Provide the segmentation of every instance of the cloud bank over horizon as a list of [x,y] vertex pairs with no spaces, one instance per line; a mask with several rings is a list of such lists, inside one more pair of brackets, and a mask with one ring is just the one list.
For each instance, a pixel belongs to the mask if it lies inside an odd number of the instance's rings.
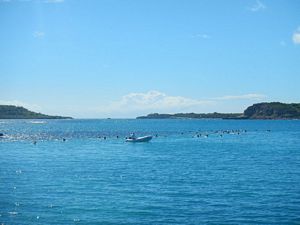
[[[66,108],[52,110],[46,109],[36,104],[25,103],[25,102],[16,100],[10,101],[6,101],[0,100],[0,104],[13,105],[22,106],[31,110],[43,111],[43,113],[57,114],[58,113],[67,115],[82,118],[86,116],[88,118],[103,118],[107,117],[122,118],[130,118],[155,112],[160,113],[196,112],[201,113],[216,112],[236,112],[235,108],[229,109],[232,107],[232,103],[238,102],[248,106],[253,103],[264,100],[267,96],[260,94],[254,93],[239,95],[225,95],[225,96],[197,99],[180,96],[174,96],[155,90],[151,90],[147,92],[134,92],[121,96],[120,99],[102,104],[95,107],[79,107],[77,106],[73,107],[69,106]],[[224,110],[224,106],[228,105],[226,110]]]
[[[139,93],[130,93],[123,96],[119,100],[112,102],[106,107],[102,111],[110,114],[123,113],[129,115],[136,115],[147,114],[155,112],[162,113],[192,112],[205,112],[203,113],[218,111],[223,111],[220,106],[229,102],[236,101],[253,102],[260,101],[266,98],[266,96],[262,94],[256,94],[230,95],[218,97],[210,98],[197,99],[180,96],[174,96],[155,90],[151,90],[151,91]],[[231,109],[234,111],[236,109]]]

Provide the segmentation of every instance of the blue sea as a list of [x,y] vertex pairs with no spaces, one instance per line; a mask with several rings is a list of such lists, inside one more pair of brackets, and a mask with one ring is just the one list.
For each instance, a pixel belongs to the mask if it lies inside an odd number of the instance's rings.
[[[7,224],[170,224],[300,224],[300,121],[296,120],[269,121],[243,120],[130,120],[123,119],[88,120],[0,120],[0,132],[6,135],[0,139],[0,224]],[[127,143],[124,138],[134,131],[136,135],[154,135],[150,143]]]

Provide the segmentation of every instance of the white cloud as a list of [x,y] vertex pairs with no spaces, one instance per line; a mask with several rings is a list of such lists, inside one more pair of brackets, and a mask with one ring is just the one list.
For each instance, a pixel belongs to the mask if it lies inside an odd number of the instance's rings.
[[300,26],[293,34],[292,39],[295,44],[300,44]]
[[124,96],[118,101],[113,102],[108,108],[108,110],[119,110],[136,111],[143,110],[141,111],[148,110],[154,110],[171,111],[182,110],[193,107],[200,106],[204,106],[213,102],[209,100],[198,100],[184,97],[180,96],[170,96],[158,91],[150,91],[145,93],[130,93]]
[[256,3],[248,9],[251,11],[254,12],[260,11],[266,9],[266,7],[261,1],[257,0],[256,1]]
[[236,95],[229,95],[220,97],[212,98],[215,100],[261,100],[265,98],[266,98],[266,96],[261,94],[257,94],[252,93],[252,94]]
[[45,33],[41,31],[35,31],[33,34],[34,37],[37,38],[43,38],[45,35]]
[[131,117],[137,115],[142,115],[154,112],[165,113],[188,112],[211,112],[220,110],[219,106],[223,104],[227,105],[229,100],[230,104],[229,105],[235,101],[240,100],[247,101],[247,102],[251,101],[255,102],[263,99],[267,96],[260,94],[230,95],[212,98],[197,99],[180,96],[171,96],[166,94],[159,91],[152,90],[144,93],[130,93],[123,96],[118,100],[94,109],[90,109],[90,112],[94,111],[99,114],[104,115],[108,117],[112,116]]

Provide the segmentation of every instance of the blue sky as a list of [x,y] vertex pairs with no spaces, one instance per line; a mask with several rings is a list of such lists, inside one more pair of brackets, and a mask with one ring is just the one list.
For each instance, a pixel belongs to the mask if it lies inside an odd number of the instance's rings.
[[155,112],[241,112],[247,106],[257,102],[268,101],[300,102],[300,1],[242,0],[224,1],[204,0],[200,1],[156,0],[147,1],[125,0],[0,0],[0,104],[18,104],[43,113],[68,115],[80,118],[129,117]]

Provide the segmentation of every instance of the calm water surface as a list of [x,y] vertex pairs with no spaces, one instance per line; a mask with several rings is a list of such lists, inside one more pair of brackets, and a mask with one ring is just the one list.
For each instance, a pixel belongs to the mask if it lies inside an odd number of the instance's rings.
[[[27,120],[0,120],[0,130],[6,137],[0,139],[0,222],[6,224],[300,224],[300,121],[246,121],[216,120],[41,120],[37,121]],[[123,138],[131,132],[141,135],[147,134],[156,135],[150,143],[125,143]]]

